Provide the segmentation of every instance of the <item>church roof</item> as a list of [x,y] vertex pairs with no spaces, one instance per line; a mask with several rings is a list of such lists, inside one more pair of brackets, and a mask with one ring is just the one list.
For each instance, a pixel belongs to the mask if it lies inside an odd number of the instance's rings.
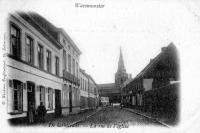
[[118,70],[116,71],[123,71],[121,72],[125,71],[124,72],[126,71],[124,64],[123,56],[122,51],[120,46],[120,55],[118,63]]

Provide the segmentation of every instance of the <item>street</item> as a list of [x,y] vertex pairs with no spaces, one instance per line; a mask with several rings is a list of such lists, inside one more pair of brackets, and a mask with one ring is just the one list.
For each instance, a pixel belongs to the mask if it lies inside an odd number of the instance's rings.
[[127,128],[131,126],[143,125],[156,126],[163,126],[158,123],[152,120],[136,114],[128,111],[124,109],[120,109],[119,107],[103,107],[103,108],[96,110],[78,114],[70,115],[66,117],[58,118],[55,119],[51,121],[41,124],[41,126],[58,127],[84,127],[97,128],[95,127],[102,128]]
[[140,116],[136,114],[125,110],[118,107],[107,107],[109,108],[104,108],[94,115],[84,121],[78,123],[74,126],[83,127],[89,127],[94,128],[96,127],[105,128],[103,127],[108,128],[114,127],[117,128],[127,128],[130,126],[144,125],[159,126],[157,125],[162,126],[152,120],[149,119],[142,116]]

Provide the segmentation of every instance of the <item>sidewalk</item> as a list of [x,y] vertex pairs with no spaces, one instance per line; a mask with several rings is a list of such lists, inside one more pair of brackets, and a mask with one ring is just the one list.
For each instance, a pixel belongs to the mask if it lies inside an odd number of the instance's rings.
[[151,116],[153,115],[149,112],[145,112],[140,110],[129,108],[124,108],[124,109],[137,114],[145,117],[156,121],[163,125],[167,126],[168,127],[173,127],[175,124],[174,120],[172,123],[172,120],[168,118],[164,117],[159,117]]

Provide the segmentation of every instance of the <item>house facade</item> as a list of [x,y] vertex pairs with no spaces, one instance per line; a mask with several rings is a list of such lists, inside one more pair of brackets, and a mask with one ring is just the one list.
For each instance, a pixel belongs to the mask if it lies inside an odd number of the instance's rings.
[[122,86],[122,102],[124,106],[134,108],[141,109],[145,111],[147,111],[155,115],[160,115],[167,116],[175,121],[178,119],[179,96],[180,79],[179,78],[179,62],[178,53],[177,49],[173,43],[170,43],[167,47],[163,47],[158,55],[153,59],[151,59],[148,65],[133,79]]
[[91,76],[88,77],[89,81],[89,109],[93,109],[97,108],[99,104],[99,100],[98,87],[97,85]]
[[63,82],[62,89],[62,101],[63,101],[62,105],[62,109],[63,115],[67,115],[70,113],[76,113],[80,112],[80,85],[79,62],[80,57],[79,59],[81,53],[79,49],[71,39],[68,35],[63,29],[59,29],[59,38],[60,42],[63,46],[63,48],[61,52],[62,60],[62,70],[63,74],[62,81]]
[[6,35],[7,39],[6,52],[7,55],[6,60],[6,76],[7,84],[6,82],[7,94],[7,107],[8,119],[22,118],[27,117],[27,113],[29,110],[29,105],[33,103],[35,110],[41,104],[43,104],[47,110],[47,115],[66,115],[70,113],[76,113],[80,111],[80,96],[79,63],[79,59],[81,52],[72,40],[64,30],[56,27],[44,18],[38,14],[34,13],[21,13],[17,12],[19,13],[10,14],[8,18],[8,23]]
[[90,109],[94,109],[98,107],[99,105],[99,98],[98,87],[97,85],[91,76],[86,73],[85,70],[80,69],[80,81],[81,85],[80,85],[81,87],[80,88],[81,92],[80,97],[81,100],[80,101],[81,111],[84,111]]
[[82,112],[88,110],[89,110],[89,90],[88,85],[89,87],[88,75],[84,70],[80,69],[80,104],[81,110]]

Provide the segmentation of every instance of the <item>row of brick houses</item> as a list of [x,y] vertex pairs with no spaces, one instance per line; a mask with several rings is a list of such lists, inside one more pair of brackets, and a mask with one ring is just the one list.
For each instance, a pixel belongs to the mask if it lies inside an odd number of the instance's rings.
[[[79,63],[81,52],[79,49],[66,32],[62,29],[56,27],[44,18],[38,14],[30,12],[28,13],[17,12],[9,15],[8,21],[7,44],[6,70],[7,86],[7,105],[8,119],[25,118],[29,109],[29,104],[33,104],[35,109],[42,103],[44,104],[47,110],[47,114],[50,116],[59,115],[67,115],[71,113],[76,113],[80,112],[81,102],[80,104],[81,95],[86,97],[98,98],[97,87],[92,77],[86,78],[91,80],[88,82],[94,86],[84,91],[89,93],[87,96],[83,92],[82,79],[80,82],[80,71]],[[90,102],[96,101],[92,99],[87,102]]]
[[152,113],[152,115],[157,115],[171,117],[169,118],[175,119],[172,121],[176,121],[178,117],[179,94],[178,92],[180,84],[179,77],[179,61],[177,53],[177,49],[173,43],[170,43],[167,47],[163,47],[160,52],[155,58],[150,60],[149,64],[134,78],[131,80],[127,80],[123,85],[121,89],[121,101],[124,106],[133,108],[138,109]]

